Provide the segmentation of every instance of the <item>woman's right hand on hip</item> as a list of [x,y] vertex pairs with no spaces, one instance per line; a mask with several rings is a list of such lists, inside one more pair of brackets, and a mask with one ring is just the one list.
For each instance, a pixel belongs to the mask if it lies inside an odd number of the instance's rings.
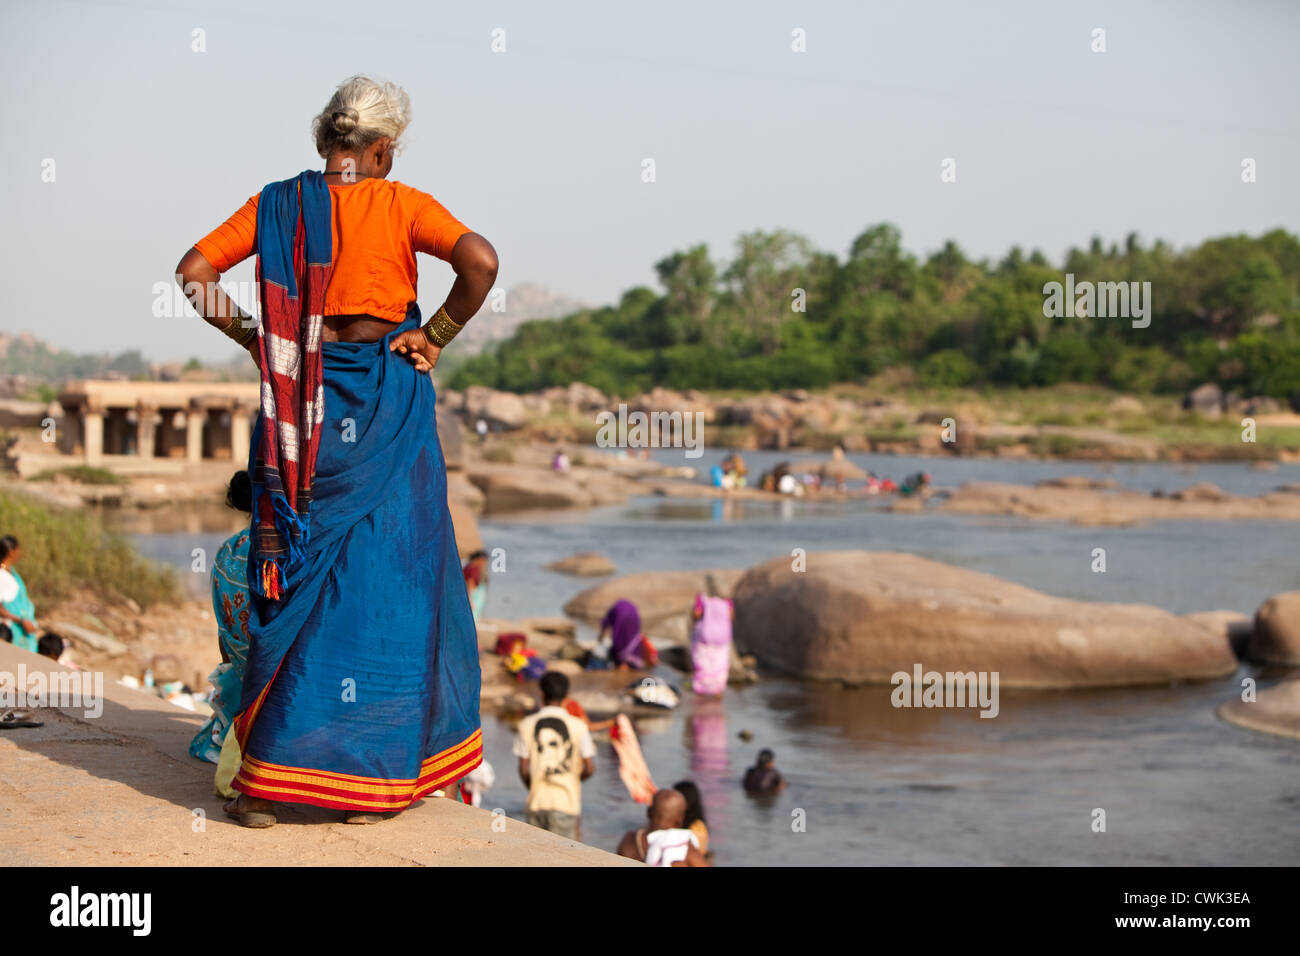
[[419,372],[426,373],[432,371],[436,364],[442,349],[430,342],[422,330],[416,329],[394,336],[390,343],[390,351],[395,351],[408,358]]

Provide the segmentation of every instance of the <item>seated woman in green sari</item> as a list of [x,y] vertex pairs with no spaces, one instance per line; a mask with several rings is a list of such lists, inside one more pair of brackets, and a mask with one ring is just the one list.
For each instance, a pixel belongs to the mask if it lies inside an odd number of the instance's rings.
[[35,610],[24,581],[13,566],[21,555],[21,548],[17,539],[10,534],[0,538],[0,618],[8,628],[7,638],[15,645],[34,653],[38,652],[38,634],[40,629],[35,619]]

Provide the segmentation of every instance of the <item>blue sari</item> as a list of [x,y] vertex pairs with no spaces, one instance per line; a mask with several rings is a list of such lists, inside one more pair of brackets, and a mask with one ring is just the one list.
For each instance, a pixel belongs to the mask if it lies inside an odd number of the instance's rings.
[[[283,598],[274,602],[255,595],[249,622],[250,642],[242,698],[235,728],[244,758],[232,786],[251,796],[358,811],[396,811],[468,774],[482,761],[478,644],[447,505],[445,464],[437,433],[433,382],[388,347],[392,335],[420,327],[419,308],[413,304],[406,320],[378,343],[323,342],[324,416],[310,507],[310,529],[301,557],[289,562]],[[263,422],[260,416],[251,441],[250,456],[259,449]]]
[[[6,610],[24,620],[33,620],[35,616],[35,607],[30,598],[25,582],[16,569],[9,567],[8,572],[14,579],[18,587],[18,593],[14,598],[3,605]],[[19,621],[3,621],[10,628],[12,643],[16,646],[38,654],[38,638],[33,634],[28,634]]]
[[241,699],[249,636],[248,627],[251,600],[247,582],[251,531],[246,528],[228,538],[219,549],[213,563],[212,579],[212,603],[218,631],[218,641],[225,659],[208,677],[215,690],[209,699],[213,714],[191,741],[190,750],[192,756],[214,764],[218,763],[224,741]]

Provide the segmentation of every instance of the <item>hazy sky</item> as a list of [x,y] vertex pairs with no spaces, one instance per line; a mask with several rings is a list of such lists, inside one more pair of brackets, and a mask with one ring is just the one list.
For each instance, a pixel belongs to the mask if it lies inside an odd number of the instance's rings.
[[[360,71],[396,81],[412,95],[414,118],[392,176],[431,193],[496,246],[502,263],[499,287],[529,280],[592,303],[612,301],[629,286],[654,283],[653,263],[671,251],[704,241],[720,261],[743,230],[789,228],[840,255],[869,223],[894,221],[911,251],[926,254],[953,237],[974,257],[999,256],[1015,243],[1058,257],[1094,234],[1120,241],[1130,231],[1183,246],[1228,233],[1300,228],[1300,4],[1292,2],[814,2],[360,2],[0,0],[0,95],[3,331],[33,331],[56,346],[82,352],[141,348],[150,359],[226,358],[234,347],[195,316],[153,318],[154,284],[168,279],[181,255],[266,183],[321,165],[310,140],[310,122],[342,79]],[[421,305],[437,306],[452,277],[445,264],[421,256]],[[1244,157],[1257,160],[1257,183],[1240,182]],[[943,159],[956,159],[957,182],[940,182]],[[793,29],[806,30],[807,52],[791,52]],[[505,30],[506,53],[491,52],[493,29]],[[1105,29],[1106,52],[1092,53],[1094,28]],[[641,182],[645,158],[655,160],[657,182]],[[251,259],[226,278],[252,281]],[[203,29],[206,52],[192,52],[194,29]],[[41,181],[46,159],[54,159],[55,182]]]

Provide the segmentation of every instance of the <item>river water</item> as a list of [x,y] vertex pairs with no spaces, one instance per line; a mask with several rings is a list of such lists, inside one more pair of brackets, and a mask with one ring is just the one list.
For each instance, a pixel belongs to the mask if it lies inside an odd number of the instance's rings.
[[[757,686],[729,690],[722,704],[685,698],[677,710],[637,724],[646,760],[659,786],[689,777],[701,787],[718,865],[997,864],[1293,864],[1300,860],[1300,742],[1252,733],[1218,721],[1213,709],[1236,694],[1248,675],[1266,687],[1280,676],[1244,666],[1232,679],[1169,687],[1081,692],[1002,692],[999,716],[982,720],[974,710],[894,709],[886,687],[848,689],[768,675]],[[584,511],[488,517],[480,525],[488,548],[504,548],[507,569],[492,576],[487,614],[504,618],[555,614],[587,582],[543,570],[546,563],[580,550],[601,550],[620,572],[748,566],[791,552],[855,548],[904,551],[989,573],[1068,598],[1152,603],[1178,613],[1221,608],[1251,613],[1271,593],[1300,588],[1296,526],[1270,522],[1162,522],[1134,528],[1084,528],[1029,519],[885,513],[868,501],[731,502],[637,498],[624,505]],[[929,469],[940,487],[973,480],[1030,482],[1069,473],[1113,478],[1129,487],[1170,491],[1205,480],[1236,494],[1256,494],[1300,477],[1295,466],[1267,472],[1235,464],[1171,466],[861,456],[849,457],[885,476]],[[598,739],[597,774],[584,785],[583,841],[613,850],[621,833],[643,821],[643,809],[628,800],[609,741]],[[186,510],[181,531],[123,525],[141,550],[164,562],[189,569],[194,547],[215,548],[233,526],[228,512]],[[487,717],[484,747],[499,779],[486,804],[521,820],[526,793],[514,770],[509,721]],[[747,798],[738,782],[760,747],[771,747],[790,786],[774,800]],[[780,460],[774,453],[745,455],[754,474]],[[1107,573],[1090,571],[1092,549],[1107,548]],[[684,462],[705,472],[721,453]],[[1105,832],[1094,832],[1097,809],[1105,810]],[[662,451],[661,460],[683,463],[681,453]],[[680,675],[663,668],[661,676],[680,685]]]

